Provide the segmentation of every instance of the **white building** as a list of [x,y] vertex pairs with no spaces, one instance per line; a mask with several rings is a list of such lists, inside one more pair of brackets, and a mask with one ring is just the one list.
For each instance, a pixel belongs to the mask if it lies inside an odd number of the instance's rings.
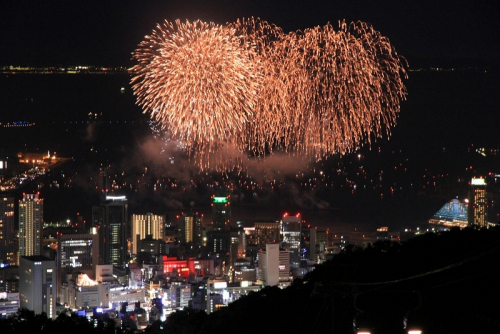
[[121,304],[126,303],[130,305],[137,302],[142,303],[145,301],[145,292],[144,288],[140,287],[133,287],[115,286],[105,285],[105,293],[108,297],[107,303],[110,308],[119,308]]
[[8,317],[12,315],[16,314],[20,306],[20,296],[19,292],[0,292],[0,319]]
[[37,314],[45,312],[48,318],[56,319],[57,285],[57,273],[55,260],[51,260],[43,256],[26,256],[20,258],[20,276],[19,281],[20,307],[32,310]]
[[85,274],[80,274],[76,280],[71,280],[68,284],[68,293],[69,298],[66,302],[70,308],[77,309],[99,307],[118,309],[124,303],[133,304],[136,302],[144,303],[145,299],[145,289],[138,287],[125,287],[115,282],[97,282],[92,280]]
[[288,250],[279,250],[279,244],[275,243],[276,244],[266,244],[266,250],[259,250],[258,257],[258,279],[264,286],[272,286],[277,285],[281,282],[285,282],[290,281],[290,256]]

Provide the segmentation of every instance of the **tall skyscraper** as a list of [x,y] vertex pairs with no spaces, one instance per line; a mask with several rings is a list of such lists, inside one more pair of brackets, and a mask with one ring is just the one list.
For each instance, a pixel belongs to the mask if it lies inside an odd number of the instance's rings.
[[290,252],[290,266],[294,268],[298,268],[300,264],[300,252],[301,230],[301,218],[300,214],[296,214],[295,216],[291,216],[287,213],[285,213],[282,218],[281,222],[281,226],[283,238],[282,246]]
[[20,260],[19,289],[20,297],[20,304],[21,308],[26,308],[34,311],[36,315],[45,312],[48,318],[56,319],[57,283],[57,272],[55,260],[51,260],[43,256],[23,256]]
[[128,202],[125,196],[106,196],[99,207],[93,209],[93,222],[99,236],[99,242],[100,264],[111,264],[122,268],[127,260],[127,234],[128,212]]
[[203,244],[204,231],[203,230],[203,215],[196,212],[190,211],[192,212],[184,213],[178,217],[178,223],[177,221],[179,239],[181,243],[187,243],[191,242],[194,247],[201,247]]
[[277,243],[281,242],[280,237],[280,222],[255,222],[255,231],[257,246],[260,248],[265,248],[265,245],[269,243]]
[[149,234],[153,240],[164,240],[164,231],[165,217],[162,215],[155,215],[152,213],[148,213],[144,215],[134,214],[132,216],[132,254],[137,255],[138,249],[139,241],[145,239]]
[[0,262],[6,263],[10,265],[16,265],[16,260],[14,256],[15,251],[14,246],[15,227],[14,226],[14,197],[10,197],[5,195],[0,198]]
[[471,181],[471,187],[469,201],[469,207],[468,222],[469,226],[473,226],[477,227],[482,228],[488,227],[487,206],[487,200],[486,183],[484,178],[473,178]]
[[205,245],[206,243],[206,234],[204,228],[204,218],[203,214],[200,214],[196,213],[194,220],[193,241],[193,245],[196,247],[201,247]]
[[177,217],[177,230],[178,240],[182,243],[193,243],[193,237],[194,233],[196,216],[192,213],[181,213],[183,214]]
[[212,230],[217,231],[224,231],[229,230],[230,225],[231,213],[231,209],[229,200],[229,196],[224,197],[220,197],[214,196],[212,204],[213,215],[212,224]]
[[241,229],[233,227],[229,232],[230,236],[229,258],[229,262],[228,264],[233,267],[234,267],[234,263],[238,260],[238,258],[242,256],[242,249],[240,246],[240,242],[242,233],[243,233]]
[[43,227],[43,199],[40,199],[38,193],[34,194],[23,194],[23,199],[19,201],[19,256],[28,256],[41,255],[41,251]]

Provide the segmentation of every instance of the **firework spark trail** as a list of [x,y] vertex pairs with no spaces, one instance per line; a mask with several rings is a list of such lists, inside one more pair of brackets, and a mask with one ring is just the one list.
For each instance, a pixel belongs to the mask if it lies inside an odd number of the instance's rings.
[[134,92],[137,96],[137,102],[151,117],[170,130],[173,137],[184,142],[188,148],[196,146],[199,150],[216,151],[220,148],[218,142],[228,142],[242,148],[245,137],[243,132],[256,104],[261,74],[256,69],[253,53],[253,48],[249,45],[243,48],[241,40],[235,33],[234,29],[212,23],[206,23],[199,21],[181,23],[179,20],[158,25],[156,30],[141,43],[132,56],[140,62],[131,70],[136,74],[132,81]]
[[[380,137],[384,133],[383,125],[388,135],[391,126],[395,124],[400,102],[407,94],[400,75],[406,76],[403,64],[388,41],[370,26],[360,22],[347,25],[341,21],[339,30],[335,31],[331,25],[290,33],[276,49],[284,46],[287,54],[280,60],[281,67],[294,74],[292,84],[287,86],[287,103],[281,104],[282,122],[280,136],[273,139],[275,143],[284,143],[286,150],[313,156],[318,159],[338,153],[342,154],[355,150],[364,142],[371,143],[371,136]],[[284,142],[283,135],[290,137]],[[295,129],[285,133],[284,129]]]
[[222,26],[196,21],[192,23],[166,22],[143,41],[133,55],[138,62],[134,69],[133,87],[139,105],[164,127],[188,150],[194,151],[195,162],[203,168],[210,166],[210,159],[226,165],[222,168],[231,169],[245,157],[240,153],[251,151],[257,156],[265,156],[274,150],[314,157],[318,160],[334,154],[350,152],[384,134],[390,135],[390,128],[395,125],[400,103],[406,96],[406,89],[402,81],[406,76],[404,59],[398,56],[388,40],[366,23],[359,22],[348,24],[341,22],[337,31],[330,25],[284,34],[280,28],[259,19],[249,18]]

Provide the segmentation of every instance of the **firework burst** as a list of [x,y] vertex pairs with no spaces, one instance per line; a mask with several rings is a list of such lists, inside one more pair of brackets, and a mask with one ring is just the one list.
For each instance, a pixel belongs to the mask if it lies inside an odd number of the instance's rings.
[[228,27],[199,21],[181,23],[179,20],[158,25],[151,35],[146,37],[132,56],[139,62],[132,69],[135,76],[132,81],[134,93],[137,97],[137,103],[142,106],[145,112],[167,129],[173,138],[183,142],[187,147],[209,152],[219,150],[220,143],[228,142],[238,147],[242,146],[246,126],[254,111],[261,78],[258,62],[255,60],[254,47],[243,41],[235,34],[235,30]]
[[132,81],[138,104],[158,122],[195,157],[195,162],[202,167],[209,167],[211,158],[228,170],[241,163],[242,152],[251,152],[258,157],[277,151],[313,157],[318,160],[338,153],[343,154],[350,152],[384,134],[390,134],[390,128],[395,125],[400,103],[407,95],[402,79],[406,77],[404,59],[398,56],[388,39],[364,22],[349,23],[341,22],[337,31],[330,25],[284,34],[280,28],[259,19],[249,18],[222,26],[198,21],[192,23],[166,22],[145,39],[133,55],[138,63],[133,69],[135,75]]
[[361,143],[371,142],[372,136],[379,137],[385,133],[390,134],[390,127],[395,124],[401,100],[405,99],[406,91],[401,78],[406,75],[402,61],[386,38],[366,23],[359,22],[348,25],[344,22],[340,22],[338,32],[330,24],[294,34],[290,37],[296,40],[293,56],[289,60],[292,64],[304,69],[307,75],[295,88],[307,94],[306,109],[301,112],[304,123],[300,133],[304,133],[303,146],[298,148],[319,158],[337,153],[343,154],[357,149]]

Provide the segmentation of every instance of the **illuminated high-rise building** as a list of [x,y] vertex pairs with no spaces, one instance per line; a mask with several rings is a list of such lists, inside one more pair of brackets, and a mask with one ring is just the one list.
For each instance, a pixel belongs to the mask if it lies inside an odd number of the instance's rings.
[[192,243],[193,241],[194,221],[195,220],[193,216],[189,215],[184,215],[183,214],[180,231],[181,229],[180,238],[181,243]]
[[294,216],[292,216],[287,213],[282,216],[281,225],[282,234],[283,238],[282,247],[289,250],[290,256],[290,266],[294,268],[298,268],[300,264],[300,252],[301,230],[301,217],[299,213]]
[[203,238],[206,237],[203,228],[203,214],[196,212],[191,212],[187,213],[183,213],[179,218],[178,226],[179,228],[179,239],[181,243],[185,243],[192,242],[193,246],[198,248],[204,245],[205,243]]
[[99,207],[93,208],[93,222],[99,237],[99,251],[100,255],[99,264],[111,264],[118,267],[123,267],[127,259],[127,234],[128,212],[128,202],[125,196],[106,196]]
[[224,197],[220,197],[214,196],[212,204],[213,213],[212,222],[212,230],[217,231],[222,231],[229,230],[230,225],[231,213],[231,209],[229,200],[229,196]]
[[473,178],[471,181],[471,186],[469,202],[469,207],[468,222],[469,226],[474,226],[479,228],[483,228],[488,227],[487,214],[487,200],[486,183],[484,178]]
[[255,233],[256,241],[258,248],[265,248],[268,243],[280,243],[280,222],[255,222]]
[[156,215],[152,213],[148,213],[144,215],[136,214],[132,214],[132,254],[137,255],[138,249],[139,241],[147,238],[147,236],[151,236],[153,240],[164,240],[164,234],[165,216],[161,215]]
[[206,235],[204,227],[204,216],[205,215],[196,213],[196,215],[194,219],[193,240],[193,245],[198,248],[206,245]]
[[15,230],[14,223],[14,197],[4,196],[0,198],[0,262],[6,263],[10,265],[15,265],[16,261],[14,255],[15,254],[14,243]]
[[179,239],[181,243],[192,243],[193,246],[197,247],[201,247],[203,244],[203,214],[199,214],[198,212],[183,213],[181,216],[178,216],[178,227]]
[[231,266],[234,266],[234,264],[238,259],[239,257],[243,256],[242,249],[240,246],[241,235],[243,234],[243,230],[236,228],[231,228],[230,232],[229,233],[230,237],[229,258],[229,263],[227,263]]
[[39,199],[39,193],[35,194],[23,194],[23,199],[19,201],[19,256],[30,256],[41,255],[43,224],[43,199]]

